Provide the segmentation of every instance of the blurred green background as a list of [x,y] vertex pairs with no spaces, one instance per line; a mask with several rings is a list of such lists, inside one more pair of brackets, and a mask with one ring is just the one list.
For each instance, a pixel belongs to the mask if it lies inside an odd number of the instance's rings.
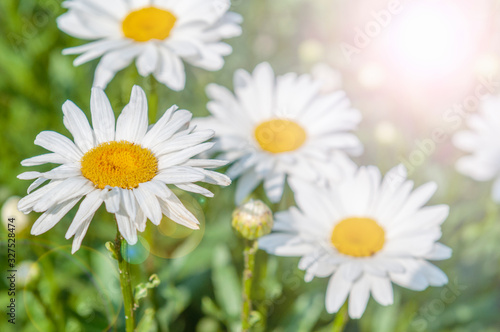
[[[160,85],[160,113],[173,104],[192,111],[195,116],[207,116],[205,86],[213,81],[232,88],[232,74],[237,67],[251,70],[261,61],[269,61],[279,75],[293,70],[300,73],[313,72],[333,89],[340,84],[339,77],[324,65],[335,67],[343,78],[343,85],[354,105],[363,112],[364,120],[357,133],[365,145],[366,152],[356,163],[377,165],[384,172],[401,162],[407,163],[416,185],[435,180],[440,188],[430,203],[451,205],[451,215],[444,225],[442,242],[454,249],[453,259],[436,264],[449,275],[450,284],[443,288],[430,288],[422,292],[412,292],[395,286],[395,305],[383,308],[371,299],[362,320],[348,322],[347,331],[454,331],[500,331],[500,225],[497,206],[490,200],[490,183],[479,184],[455,172],[453,164],[461,154],[450,145],[449,134],[456,130],[443,121],[442,112],[467,97],[480,79],[473,63],[468,63],[460,81],[445,77],[437,79],[441,93],[424,81],[401,80],[395,72],[383,71],[384,75],[373,75],[373,66],[385,55],[367,50],[353,62],[346,61],[339,47],[342,42],[352,40],[356,27],[370,18],[371,7],[358,0],[234,0],[232,10],[244,16],[243,36],[227,41],[235,48],[222,71],[212,73],[187,66],[187,89],[177,94]],[[137,245],[126,248],[133,264],[133,283],[146,282],[150,274],[157,273],[162,283],[140,302],[141,331],[238,331],[242,243],[230,228],[230,216],[234,206],[234,185],[228,188],[210,187],[216,198],[179,193],[183,202],[202,222],[202,229],[193,233],[165,219],[160,227],[148,227]],[[73,56],[61,56],[61,49],[84,43],[59,32],[54,19],[64,12],[58,0],[1,0],[0,5],[0,203],[7,212],[11,196],[24,196],[29,183],[15,179],[23,170],[20,160],[45,152],[32,143],[40,131],[53,130],[70,136],[63,125],[61,106],[69,98],[89,114],[90,89],[97,61],[74,68]],[[5,313],[9,302],[7,272],[7,232],[3,215],[0,230],[0,258],[3,278],[0,282],[1,331],[120,331],[124,329],[117,267],[103,245],[115,237],[114,219],[101,208],[94,219],[81,248],[74,256],[70,254],[71,241],[65,240],[64,235],[75,211],[70,212],[54,229],[36,238],[29,234],[30,225],[36,220],[36,213],[17,220],[16,257],[18,271],[16,297],[16,325],[9,324]],[[256,309],[263,315],[255,331],[324,331],[335,317],[325,312],[324,301],[327,279],[316,279],[306,284],[294,258],[278,258],[259,252],[257,257],[258,281],[255,285]],[[128,100],[132,85],[139,84],[150,94],[152,78],[142,78],[132,66],[118,74],[106,90],[117,115]],[[490,1],[492,6],[481,19],[488,33],[480,43],[478,52],[497,55],[499,44],[487,41],[496,37],[497,1]],[[429,149],[420,148],[438,127],[449,136]],[[289,189],[282,203],[272,206],[276,212],[294,203]],[[384,8],[387,2],[373,1],[374,8]],[[498,67],[491,67],[490,76],[498,77]],[[264,200],[263,190],[259,187],[255,195]]]

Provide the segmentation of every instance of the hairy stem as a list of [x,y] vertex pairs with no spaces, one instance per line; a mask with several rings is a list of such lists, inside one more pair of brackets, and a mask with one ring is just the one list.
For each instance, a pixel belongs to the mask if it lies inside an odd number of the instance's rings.
[[118,263],[120,279],[120,284],[123,297],[124,304],[124,308],[126,327],[126,332],[133,332],[135,329],[135,307],[133,294],[132,290],[130,270],[130,264],[124,258],[121,253],[121,248],[123,239],[118,230],[117,235],[115,239],[114,250]]
[[251,292],[254,273],[255,255],[258,249],[258,242],[255,240],[245,240],[244,259],[243,284],[243,288],[242,297],[243,301],[242,306],[242,313],[241,317],[242,323],[242,331],[246,332],[250,330],[250,314],[252,310],[251,296]]

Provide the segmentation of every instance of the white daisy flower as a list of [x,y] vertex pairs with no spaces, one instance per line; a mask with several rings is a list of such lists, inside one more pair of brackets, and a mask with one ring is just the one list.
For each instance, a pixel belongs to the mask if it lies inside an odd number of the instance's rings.
[[[140,87],[134,86],[129,104],[125,107],[115,123],[115,117],[109,101],[104,92],[98,88],[93,88],[91,98],[92,130],[84,113],[70,100],[63,105],[64,124],[73,136],[74,142],[59,133],[48,131],[40,132],[34,143],[52,152],[22,161],[22,166],[34,166],[50,163],[62,165],[44,173],[27,171],[17,177],[26,180],[36,179],[28,190],[28,195],[19,201],[18,208],[22,213],[43,212],[33,226],[31,233],[38,236],[53,227],[84,197],[66,234],[67,239],[74,236],[72,252],[78,250],[96,211],[104,202],[108,212],[115,214],[119,231],[129,244],[137,243],[137,231],[144,231],[147,219],[157,226],[160,222],[163,214],[177,223],[192,229],[199,229],[198,220],[184,206],[167,185],[174,185],[181,189],[211,197],[213,193],[193,183],[202,182],[226,186],[231,183],[227,176],[206,169],[223,166],[226,162],[218,160],[191,159],[196,155],[212,147],[214,143],[202,143],[215,135],[211,130],[197,131],[188,127],[192,114],[186,110],[177,110],[176,106],[171,107],[156,124],[148,128],[148,113],[146,95]],[[48,184],[30,193],[48,180]]]
[[63,50],[63,54],[81,54],[73,63],[77,66],[102,56],[95,73],[94,86],[105,88],[117,72],[125,68],[135,59],[139,74],[145,77],[151,74],[160,82],[177,92],[185,87],[185,74],[182,60],[194,66],[213,71],[221,69],[225,63],[223,57],[232,53],[232,47],[220,40],[241,35],[241,15],[228,11],[231,0],[67,0],[62,5],[70,10],[57,19],[59,29],[74,37],[94,41],[84,45]]
[[298,206],[276,214],[273,232],[259,241],[260,248],[279,256],[300,256],[299,268],[306,271],[305,279],[308,283],[315,277],[330,277],[326,293],[326,308],[329,313],[337,312],[349,296],[349,315],[353,318],[361,318],[371,294],[379,304],[388,305],[393,304],[393,292],[392,283],[414,290],[422,291],[429,286],[442,286],[449,280],[442,271],[427,261],[447,259],[451,256],[451,249],[437,242],[441,235],[440,225],[448,216],[449,208],[445,205],[423,207],[437,189],[436,183],[428,183],[412,191],[413,182],[406,180],[406,170],[401,166],[392,169],[381,182],[381,172],[375,167],[361,167],[352,177],[346,179],[333,188],[318,188],[301,181],[295,181],[291,183]]
[[459,159],[456,164],[456,168],[459,172],[472,178],[477,181],[487,181],[494,180],[492,191],[492,199],[500,204],[500,143],[498,139],[498,133],[500,130],[500,96],[490,96],[482,101],[478,114],[471,115],[467,120],[467,124],[471,130],[461,131],[455,134],[453,138],[454,145],[464,151],[472,154]]
[[278,202],[282,196],[286,176],[302,178],[314,182],[327,181],[326,173],[341,173],[339,159],[343,164],[347,158],[346,154],[355,155],[361,154],[363,149],[359,139],[349,131],[356,128],[361,119],[361,114],[352,108],[344,92],[340,91],[326,95],[321,95],[322,81],[313,80],[309,75],[298,76],[294,72],[276,78],[269,63],[262,63],[256,67],[252,75],[244,70],[236,71],[234,77],[234,95],[227,89],[221,86],[212,84],[207,87],[207,93],[211,99],[207,106],[213,116],[194,120],[200,126],[215,129],[217,142],[215,150],[223,153],[223,158],[235,162],[228,171],[228,175],[233,178],[241,176],[237,185],[236,200],[239,204],[263,181],[267,195],[272,202]]

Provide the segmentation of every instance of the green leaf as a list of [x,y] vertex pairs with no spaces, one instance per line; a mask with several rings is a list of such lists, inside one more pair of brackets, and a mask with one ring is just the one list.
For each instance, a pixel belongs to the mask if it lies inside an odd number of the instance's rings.
[[226,246],[222,245],[215,248],[215,253],[213,257],[212,265],[213,269],[212,274],[212,278],[216,301],[225,314],[228,321],[235,321],[239,320],[241,304],[241,288],[240,279],[234,266],[231,261],[231,258],[229,250]]
[[138,303],[140,299],[147,297],[148,288],[149,289],[155,288],[160,284],[160,280],[156,274],[150,275],[149,282],[145,283],[141,283],[139,284],[135,287],[134,298],[136,303]]

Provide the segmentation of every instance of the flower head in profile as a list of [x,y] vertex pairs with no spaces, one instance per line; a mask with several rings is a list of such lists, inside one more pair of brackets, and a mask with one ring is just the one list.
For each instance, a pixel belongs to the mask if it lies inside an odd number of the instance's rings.
[[313,80],[309,75],[299,76],[293,72],[276,78],[269,63],[262,63],[255,68],[253,74],[238,69],[234,76],[234,94],[224,87],[214,84],[207,86],[207,93],[212,100],[206,105],[213,116],[193,120],[201,127],[212,128],[216,131],[217,146],[213,149],[222,153],[222,158],[235,162],[228,171],[228,175],[233,178],[240,177],[236,191],[236,201],[240,204],[262,181],[269,199],[273,202],[279,201],[282,196],[286,176],[297,177],[316,183],[325,182],[327,177],[332,179],[334,173],[340,174],[348,154],[359,155],[363,149],[359,140],[351,131],[356,128],[361,119],[360,113],[352,108],[344,92],[339,91],[325,95],[321,95],[322,81]]
[[349,296],[348,311],[351,318],[360,318],[364,312],[371,294],[379,304],[388,305],[393,304],[393,292],[392,283],[420,292],[430,286],[442,286],[449,280],[442,271],[426,260],[442,260],[451,257],[451,249],[437,242],[441,236],[441,225],[448,215],[449,209],[447,205],[424,206],[438,187],[433,183],[428,183],[412,191],[413,182],[406,179],[406,170],[401,166],[394,168],[381,181],[381,175],[377,167],[361,167],[352,177],[346,179],[332,188],[318,188],[301,181],[292,181],[298,208],[293,207],[286,211],[276,214],[273,232],[259,240],[259,247],[274,255],[301,257],[299,268],[306,271],[305,280],[310,281],[315,277],[330,277],[326,293],[326,308],[329,313],[337,312]]
[[153,74],[156,79],[173,90],[179,91],[185,87],[185,74],[183,60],[191,65],[212,71],[221,69],[225,63],[223,57],[232,53],[232,47],[220,40],[241,35],[241,16],[228,10],[230,6],[230,0],[93,0],[67,0],[62,5],[70,10],[58,18],[58,27],[71,36],[93,41],[84,45],[63,50],[63,54],[81,54],[74,62],[75,66],[82,64],[102,56],[95,73],[94,86],[105,88],[117,72],[125,68],[135,59],[139,75],[146,76]]
[[[93,88],[91,98],[92,128],[83,112],[69,100],[63,105],[64,125],[73,136],[74,141],[58,133],[50,131],[40,132],[34,143],[52,152],[24,160],[22,166],[35,166],[49,163],[62,164],[46,173],[28,172],[18,175],[20,179],[35,180],[28,190],[28,195],[19,201],[18,207],[21,212],[28,213],[33,211],[43,213],[34,224],[31,231],[32,235],[40,235],[53,227],[81,200],[79,208],[66,234],[68,239],[74,236],[72,252],[78,250],[96,211],[104,203],[108,212],[115,215],[119,231],[129,244],[137,243],[137,231],[144,231],[147,219],[157,226],[160,222],[163,214],[177,223],[192,229],[198,229],[198,220],[184,206],[168,186],[173,185],[181,189],[211,197],[212,193],[194,182],[204,182],[219,185],[230,185],[230,180],[226,176],[207,169],[223,166],[226,162],[218,160],[193,159],[194,156],[211,148],[214,143],[206,143],[215,133],[210,130],[197,131],[188,126],[192,115],[188,110],[177,110],[176,106],[170,107],[156,124],[148,128],[148,113],[146,95],[140,87],[134,86],[129,104],[125,107],[115,123],[115,117],[109,101],[104,92],[98,88]],[[47,181],[46,185],[33,191]]]
[[492,191],[492,196],[495,202],[500,203],[500,142],[498,139],[498,133],[500,130],[500,96],[488,96],[482,103],[478,114],[471,115],[466,121],[470,129],[458,132],[453,138],[454,145],[460,149],[471,154],[459,159],[456,164],[456,168],[459,172],[472,178],[477,181],[487,181],[494,180]]

